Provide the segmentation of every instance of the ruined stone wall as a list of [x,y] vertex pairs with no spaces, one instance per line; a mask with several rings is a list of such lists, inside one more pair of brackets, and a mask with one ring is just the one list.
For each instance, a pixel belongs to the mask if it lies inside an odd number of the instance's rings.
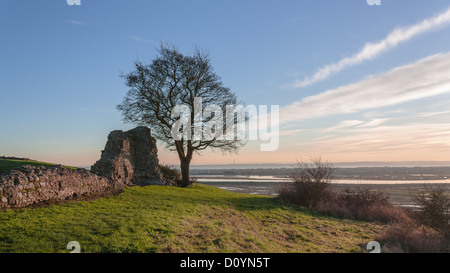
[[27,165],[11,170],[0,177],[0,208],[20,208],[51,201],[62,201],[95,194],[101,194],[112,193],[122,188],[125,185],[118,183],[114,183],[106,178],[95,175],[84,169],[71,170],[59,165],[49,167],[39,166],[31,166]]
[[127,186],[164,185],[163,177],[160,171],[157,153],[156,140],[151,137],[149,127],[138,127],[127,132],[119,131],[114,131],[109,134],[107,143],[100,159],[92,166],[91,171],[83,169],[71,170],[60,165],[49,167],[27,165],[10,171],[0,175],[0,209],[7,208],[19,208],[52,201],[62,201],[95,194],[102,195],[115,192]]

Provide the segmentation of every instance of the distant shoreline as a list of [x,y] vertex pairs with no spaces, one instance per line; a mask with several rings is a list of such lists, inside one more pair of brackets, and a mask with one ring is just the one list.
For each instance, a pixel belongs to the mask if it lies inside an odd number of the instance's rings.
[[[359,162],[328,162],[332,165],[338,168],[368,167],[450,167],[450,161],[397,161],[393,162],[373,161],[363,161]],[[191,165],[191,170],[206,169],[237,169],[270,168],[293,168],[297,166],[297,163],[293,162],[294,163],[265,163],[243,164],[205,164]]]
[[[199,182],[214,183],[274,183],[278,184],[291,182],[291,179],[288,177],[281,177],[277,178],[273,176],[261,176],[261,178],[257,178],[256,176],[231,176],[211,175],[199,176],[193,175],[192,178],[198,180]],[[450,179],[412,179],[414,180],[408,179],[365,179],[361,178],[347,179],[349,178],[341,179],[337,178],[333,180],[332,184],[352,184],[350,185],[359,184],[425,184],[439,184],[443,183],[446,184],[450,184]]]

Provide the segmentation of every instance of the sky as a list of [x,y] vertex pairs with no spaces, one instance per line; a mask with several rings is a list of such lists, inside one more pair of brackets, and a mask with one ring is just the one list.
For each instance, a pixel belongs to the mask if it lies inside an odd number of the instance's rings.
[[[371,6],[364,0],[291,0],[276,1],[262,0],[221,0],[157,1],[81,0],[81,5],[68,5],[66,0],[1,0],[0,17],[0,155],[24,157],[76,166],[89,166],[99,159],[110,130],[130,130],[136,125],[123,123],[121,114],[116,108],[128,91],[120,74],[132,71],[136,59],[149,64],[157,55],[156,49],[161,42],[175,45],[186,55],[199,48],[209,53],[215,71],[245,105],[279,105],[280,142],[276,151],[260,151],[261,141],[251,141],[235,155],[206,151],[194,157],[192,164],[225,164],[290,163],[319,156],[329,162],[391,161],[450,161],[450,2],[438,0],[381,0],[380,6]],[[166,164],[178,164],[177,155],[165,149],[163,143],[158,142],[160,162]]]

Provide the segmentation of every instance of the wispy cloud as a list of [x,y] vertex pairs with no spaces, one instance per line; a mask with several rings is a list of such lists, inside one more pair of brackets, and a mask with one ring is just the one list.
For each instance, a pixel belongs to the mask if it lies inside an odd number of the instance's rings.
[[370,121],[360,125],[358,127],[362,128],[371,127],[375,127],[379,126],[384,123],[390,120],[391,119],[385,118],[381,119],[374,119]]
[[340,129],[352,127],[359,125],[363,123],[364,123],[364,121],[356,120],[344,120],[346,121],[342,121],[336,125],[328,128],[323,131],[328,132],[332,132]]
[[403,114],[408,112],[409,111],[405,108],[401,108],[397,109],[384,111],[373,111],[365,112],[363,115],[368,118],[380,118],[388,116],[398,115]]
[[85,25],[85,22],[77,20],[75,20],[71,19],[73,20],[68,20],[69,23],[76,25]]
[[155,41],[146,39],[136,36],[130,36],[129,38],[136,41],[152,44],[157,45],[159,44]]
[[442,13],[431,18],[426,19],[412,26],[396,28],[383,39],[374,43],[367,43],[362,49],[362,50],[352,56],[344,58],[337,62],[325,66],[319,69],[315,74],[300,81],[295,82],[289,86],[292,88],[303,88],[325,79],[339,72],[344,69],[361,63],[365,61],[370,60],[378,56],[388,50],[395,47],[400,43],[408,41],[417,36],[426,32],[433,30],[450,22],[450,8]]
[[323,129],[322,131],[326,133],[329,132],[338,133],[344,130],[355,128],[367,128],[380,126],[381,124],[385,123],[391,119],[374,119],[369,121],[353,120],[346,120],[342,121],[335,125],[334,126]]
[[281,123],[296,121],[304,119],[321,117],[332,115],[354,113],[366,110],[371,110],[387,106],[392,106],[411,101],[439,95],[446,93],[450,93],[450,53],[434,55],[408,65],[396,68],[383,74],[350,85],[327,91],[323,93],[305,98],[302,100],[280,109],[280,117]]
[[428,123],[415,123],[411,124],[382,126],[368,128],[354,127],[341,130],[338,135],[334,134],[330,137],[323,136],[322,138],[313,139],[309,142],[298,143],[297,146],[302,147],[305,152],[326,151],[330,153],[376,153],[394,155],[398,153],[417,154],[423,154],[424,151],[438,151],[441,153],[448,153],[450,150],[450,142],[448,137],[450,133],[450,123],[442,123],[438,124]]
[[437,112],[433,112],[419,113],[418,116],[425,117],[435,116],[439,115],[443,115],[450,114],[450,111],[441,111]]

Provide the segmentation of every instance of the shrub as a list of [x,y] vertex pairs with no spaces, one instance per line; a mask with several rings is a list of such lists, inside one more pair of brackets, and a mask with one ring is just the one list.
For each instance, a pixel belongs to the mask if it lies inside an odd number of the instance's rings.
[[358,188],[352,189],[348,188],[344,190],[338,194],[338,198],[341,203],[349,207],[354,207],[358,208],[365,207],[363,208],[370,207],[375,205],[384,206],[391,205],[389,200],[390,196],[389,194],[384,192],[378,191],[368,188],[356,187]]
[[404,218],[408,218],[407,212],[403,209],[394,206],[389,200],[390,196],[386,193],[373,190],[369,188],[363,188],[359,187],[355,189],[346,189],[341,192],[333,192],[330,199],[330,197],[320,203],[316,208],[319,211],[327,214],[333,216],[362,220],[377,221],[384,223],[390,223],[402,221]]
[[414,201],[419,205],[419,210],[416,215],[417,220],[422,224],[433,228],[445,235],[445,236],[450,237],[450,196],[447,195],[445,188],[445,186],[434,186],[432,187],[425,185],[424,189],[417,193],[412,193],[411,196]]
[[390,222],[395,214],[399,213],[389,201],[390,195],[384,192],[376,191],[369,188],[358,188],[354,189],[347,189],[337,195],[337,203],[339,206],[347,208],[353,218],[360,220],[368,220],[384,222]]
[[177,186],[179,186],[182,180],[181,172],[177,169],[168,165],[160,165],[160,169],[165,180],[168,185]]
[[331,184],[333,180],[333,174],[336,169],[331,165],[327,163],[323,163],[320,159],[314,159],[309,163],[297,163],[297,168],[292,172],[291,176],[292,182],[282,184],[277,190],[280,201],[306,207],[313,208],[328,215],[355,219],[360,220],[371,220],[385,222],[390,222],[399,221],[398,218],[406,217],[401,209],[394,207],[389,200],[390,196],[386,193],[363,188],[347,189],[341,192],[331,190]]
[[410,219],[389,225],[378,241],[383,242],[383,252],[392,253],[449,253],[448,244],[449,242],[443,234],[429,227],[422,225],[412,218],[408,218]]
[[450,218],[449,212],[450,206],[450,198],[446,194],[444,186],[436,186],[432,187],[426,186],[420,192],[409,194],[419,207],[418,211],[411,213],[409,219],[405,219],[389,226],[386,231],[380,239],[385,242],[385,252],[415,252],[450,253],[450,226],[449,222]]
[[291,176],[292,182],[282,184],[277,190],[280,201],[307,207],[314,208],[323,200],[329,198],[331,194],[330,186],[333,176],[333,172],[336,170],[330,164],[321,162],[321,159],[313,159],[311,163],[305,163],[297,162],[297,168],[292,172]]

